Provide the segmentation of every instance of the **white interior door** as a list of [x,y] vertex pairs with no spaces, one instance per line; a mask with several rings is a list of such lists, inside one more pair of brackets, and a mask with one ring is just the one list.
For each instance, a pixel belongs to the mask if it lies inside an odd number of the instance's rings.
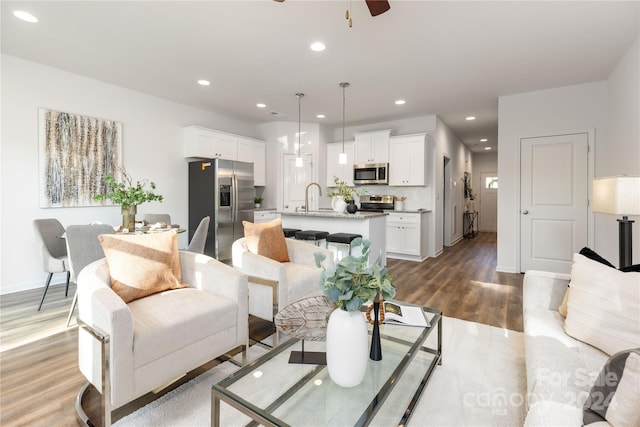
[[521,233],[521,272],[531,269],[570,273],[573,254],[588,244],[588,134],[582,133],[535,138],[525,138],[521,140],[521,198],[520,203]]
[[480,190],[479,225],[479,231],[496,232],[497,230],[497,205],[498,183],[498,177],[496,172],[485,172],[480,174]]
[[[283,210],[288,211],[294,211],[304,205],[305,201],[305,191],[306,185],[313,181],[313,171],[312,154],[302,154],[303,162],[303,166],[298,168],[295,164],[295,160],[297,156],[292,154],[284,154],[283,195]],[[314,191],[310,191],[310,209],[317,209],[317,205],[318,201],[316,197],[317,188],[314,187]]]

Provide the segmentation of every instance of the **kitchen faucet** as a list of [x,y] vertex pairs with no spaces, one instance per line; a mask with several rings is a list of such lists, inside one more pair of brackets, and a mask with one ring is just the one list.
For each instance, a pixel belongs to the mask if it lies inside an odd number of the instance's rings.
[[311,182],[306,186],[305,193],[305,204],[304,209],[305,207],[305,212],[308,213],[309,209],[309,197],[308,199],[309,192],[309,188],[314,185],[318,187],[319,191],[319,195],[322,196],[322,190],[320,184],[316,182]]

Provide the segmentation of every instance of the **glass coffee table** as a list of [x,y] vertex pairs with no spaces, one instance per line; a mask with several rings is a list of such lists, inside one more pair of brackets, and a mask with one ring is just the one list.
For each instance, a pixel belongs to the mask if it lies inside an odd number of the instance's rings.
[[[387,324],[380,325],[382,360],[376,361],[368,360],[367,374],[363,382],[354,388],[344,388],[332,383],[325,365],[289,364],[290,351],[301,351],[302,342],[294,338],[289,339],[238,370],[223,380],[212,386],[212,426],[229,425],[300,426],[306,425],[329,426],[406,425],[436,365],[442,363],[442,313],[437,309],[422,307],[431,327],[421,327]],[[304,351],[325,351],[325,342],[304,341]],[[221,420],[222,401],[234,408],[224,407],[225,418]]]

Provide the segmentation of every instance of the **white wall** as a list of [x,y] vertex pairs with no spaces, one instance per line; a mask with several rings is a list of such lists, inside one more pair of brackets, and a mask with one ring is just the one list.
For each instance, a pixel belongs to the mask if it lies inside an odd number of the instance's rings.
[[[284,203],[283,187],[284,177],[284,154],[296,154],[298,143],[298,122],[281,122],[262,123],[256,126],[260,139],[266,141],[268,171],[266,184],[263,196],[265,200],[263,206],[282,210]],[[326,180],[326,133],[319,124],[302,122],[300,128],[302,134],[300,139],[301,145],[300,153],[310,153],[313,157],[313,178],[309,181],[318,181],[323,187]],[[327,198],[321,197],[321,206],[331,206]]]
[[[594,170],[595,176],[622,174],[640,174],[640,141],[638,134],[640,124],[638,78],[638,41],[636,40],[607,81],[589,83],[503,97],[499,97],[499,134],[498,171],[500,179],[500,194],[498,200],[498,242],[497,271],[520,272],[519,247],[520,138],[545,135],[568,131],[581,131],[593,129],[595,137]],[[607,224],[605,228],[599,214],[595,214],[595,224],[594,249],[616,265],[618,257],[617,246],[617,232]],[[634,239],[634,264],[640,259],[640,239]],[[608,221],[616,225],[612,217]]]
[[[435,235],[434,248],[436,254],[440,253],[444,246],[452,245],[462,239],[463,233],[464,187],[463,183],[465,171],[473,172],[473,162],[472,153],[450,129],[438,117],[436,134],[435,159],[435,202],[434,231]],[[450,227],[448,231],[444,217],[442,198],[445,184],[448,188],[450,193]],[[444,157],[450,159],[450,182],[444,183]]]
[[[607,149],[600,153],[600,158],[596,165],[596,177],[626,174],[640,176],[640,48],[638,38],[632,45],[610,76],[607,83]],[[618,251],[618,224],[614,215],[595,214],[595,250],[615,265],[618,265],[619,256]],[[633,223],[633,264],[640,264],[640,216],[631,217]]]
[[[182,157],[180,128],[190,125],[198,125],[251,137],[258,137],[255,125],[171,102],[7,55],[2,55],[1,132],[1,166],[0,249],[1,271],[0,293],[14,292],[43,286],[46,275],[43,271],[40,252],[32,227],[32,220],[37,218],[56,217],[65,225],[87,223],[94,220],[116,225],[122,222],[118,207],[63,208],[45,209],[38,207],[38,107],[121,121],[123,130],[123,164],[134,179],[149,179],[156,182],[158,192],[164,196],[164,202],[147,203],[139,207],[139,213],[152,212],[164,212],[172,214],[172,222],[187,226],[188,222],[187,164]],[[186,247],[187,232],[180,235],[180,247]],[[52,283],[64,282],[64,275],[55,275]]]
[[499,98],[499,130],[498,171],[500,179],[500,192],[498,200],[498,238],[497,271],[520,272],[519,241],[520,213],[519,209],[520,181],[520,138],[558,134],[564,132],[588,131],[595,128],[596,159],[606,146],[606,82],[597,82],[504,97]]

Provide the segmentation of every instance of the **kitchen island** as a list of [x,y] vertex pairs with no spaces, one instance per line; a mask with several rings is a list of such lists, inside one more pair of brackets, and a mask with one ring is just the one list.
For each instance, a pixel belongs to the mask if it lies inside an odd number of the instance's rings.
[[[281,215],[282,227],[287,228],[293,228],[303,230],[310,230],[325,231],[331,233],[345,233],[358,234],[371,241],[369,263],[375,263],[380,256],[382,266],[386,266],[386,221],[387,213],[377,212],[358,212],[354,214],[338,213],[332,210],[319,210],[306,212],[295,212],[285,211],[277,212]],[[359,247],[352,254],[359,254]]]

